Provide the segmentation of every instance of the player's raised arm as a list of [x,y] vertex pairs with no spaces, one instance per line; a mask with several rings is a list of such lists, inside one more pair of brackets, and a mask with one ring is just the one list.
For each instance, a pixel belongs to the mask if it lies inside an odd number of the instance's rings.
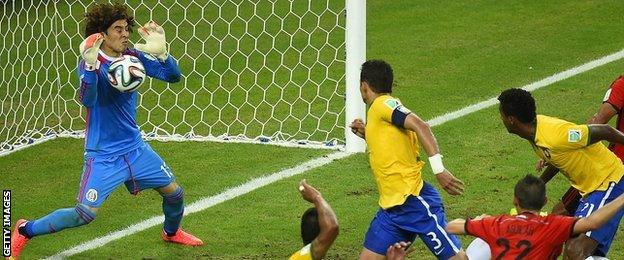
[[[463,193],[464,189],[464,183],[455,177],[446,169],[444,167],[442,163],[442,156],[439,152],[439,147],[428,123],[419,118],[415,113],[408,113],[405,117],[403,127],[412,131],[416,132],[419,140],[429,157],[429,162],[433,172],[436,176],[439,183],[445,191],[452,195],[459,195]],[[393,121],[395,120],[393,114]]]
[[[566,193],[562,196],[561,201],[556,204],[553,208],[551,214],[558,215],[570,215],[575,212],[575,211],[578,206],[581,196],[578,190],[571,186]],[[540,167],[536,166],[536,170],[540,170],[545,167],[541,174],[539,178],[545,183],[549,182],[560,170],[556,167],[552,165],[547,163],[543,159],[537,164],[542,166]]]
[[575,224],[573,228],[573,233],[578,234],[597,229],[601,227],[606,223],[621,210],[624,208],[624,194],[618,197],[614,200],[602,207],[585,218],[580,218]]
[[337,218],[329,204],[324,199],[318,191],[313,187],[307,184],[305,180],[300,181],[299,191],[305,200],[314,204],[318,214],[318,219],[320,230],[319,234],[312,242],[311,248],[313,259],[321,259],[325,256],[331,245],[338,235],[339,233],[339,227]]
[[79,49],[82,60],[79,64],[78,75],[80,82],[79,94],[81,103],[86,107],[90,107],[95,104],[97,97],[97,79],[96,66],[98,53],[101,45],[104,39],[101,33],[96,33],[90,35],[80,43]]
[[134,47],[140,51],[137,56],[144,65],[147,75],[167,82],[173,83],[178,82],[181,78],[181,72],[176,62],[171,55],[168,54],[165,33],[164,29],[155,22],[151,21],[137,30],[146,43],[137,43]]

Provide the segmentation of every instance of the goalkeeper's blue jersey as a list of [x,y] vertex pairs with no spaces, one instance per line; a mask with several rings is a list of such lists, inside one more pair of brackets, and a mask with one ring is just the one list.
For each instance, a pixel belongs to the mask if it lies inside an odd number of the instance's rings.
[[[85,156],[89,157],[114,156],[124,154],[141,146],[143,142],[136,118],[138,95],[138,91],[123,93],[114,88],[108,81],[107,74],[110,64],[115,59],[100,51],[98,57],[99,67],[94,71],[86,71],[84,60],[80,60],[78,71],[80,83],[79,92],[79,99],[86,108],[85,151]],[[152,56],[134,49],[127,49],[124,54],[135,56],[142,62],[148,76],[172,83],[180,80],[181,73],[174,59],[170,55],[166,61],[160,61]]]

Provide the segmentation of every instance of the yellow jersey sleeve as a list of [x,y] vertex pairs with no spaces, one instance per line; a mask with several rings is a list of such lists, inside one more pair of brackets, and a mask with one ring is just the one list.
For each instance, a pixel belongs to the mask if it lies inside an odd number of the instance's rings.
[[[411,111],[407,108],[401,104],[400,100],[389,96],[379,105],[375,108],[378,110],[380,118],[384,121],[403,127],[403,125],[405,118]],[[393,118],[396,114],[397,118]],[[397,115],[403,115],[402,116]]]
[[313,260],[312,251],[312,243],[306,245],[298,251],[291,255],[289,259],[290,260]]
[[552,128],[550,132],[553,141],[552,146],[564,151],[577,149],[585,147],[589,145],[590,138],[589,129],[588,125],[577,125],[569,122],[566,124],[562,124]]
[[377,113],[379,113],[381,119],[387,122],[392,122],[392,114],[394,110],[401,106],[401,104],[399,100],[395,98],[387,98],[381,103],[383,104],[376,107]]

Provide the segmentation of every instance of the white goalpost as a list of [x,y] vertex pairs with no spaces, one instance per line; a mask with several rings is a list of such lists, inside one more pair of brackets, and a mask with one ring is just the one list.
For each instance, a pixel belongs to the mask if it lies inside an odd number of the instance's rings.
[[[365,59],[366,41],[366,0],[224,0],[208,1],[186,0],[125,0],[140,24],[154,19],[165,28],[172,55],[178,60],[183,76],[182,81],[173,85],[150,79],[139,88],[140,96],[137,120],[145,138],[166,141],[206,141],[263,143],[290,146],[346,150],[350,152],[363,152],[365,143],[349,131],[348,125],[354,118],[365,118],[365,106],[359,94],[359,69]],[[58,137],[83,137],[85,112],[78,101],[76,67],[79,57],[77,47],[84,37],[83,15],[90,4],[77,1],[55,1],[48,3],[21,1],[1,1],[0,36],[0,156]],[[140,38],[135,32],[129,40],[136,41]]]

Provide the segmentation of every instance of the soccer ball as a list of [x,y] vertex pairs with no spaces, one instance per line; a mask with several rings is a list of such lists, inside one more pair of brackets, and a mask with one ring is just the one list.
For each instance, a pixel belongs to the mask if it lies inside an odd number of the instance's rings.
[[123,55],[123,56],[111,62],[108,72],[108,78],[111,85],[115,88],[121,92],[131,92],[137,89],[145,80],[146,76],[144,67],[140,60],[137,57],[129,55]]

